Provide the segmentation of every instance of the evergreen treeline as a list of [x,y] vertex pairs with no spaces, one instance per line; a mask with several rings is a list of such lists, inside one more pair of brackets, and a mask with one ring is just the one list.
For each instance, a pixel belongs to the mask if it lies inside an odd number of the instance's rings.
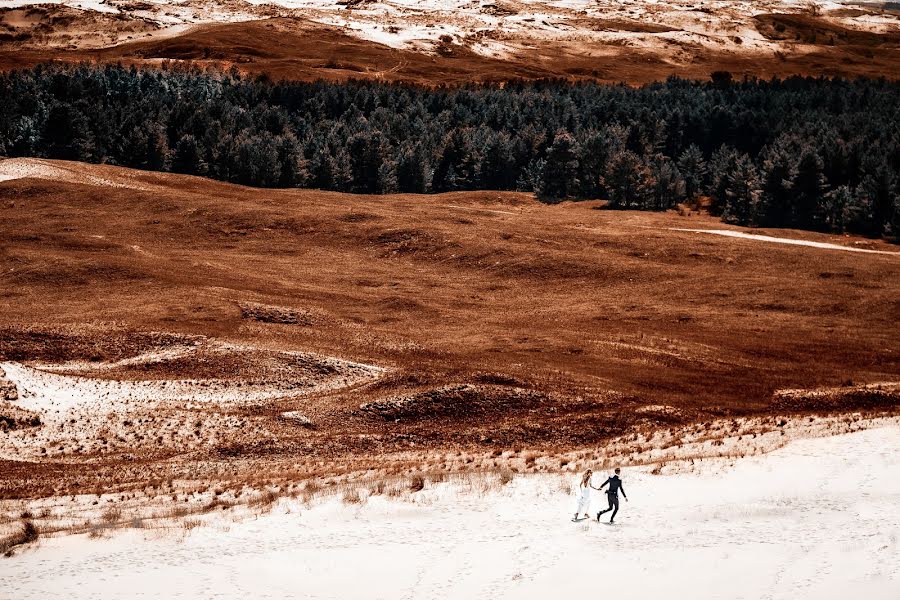
[[868,80],[853,81],[795,78],[786,80],[735,82],[721,76],[706,84],[675,79],[637,89],[589,83],[537,82],[439,89],[361,81],[345,83],[277,83],[242,78],[233,73],[82,66],[42,66],[0,75],[0,155],[59,158],[200,175],[253,186],[311,187],[357,193],[426,192],[479,189],[536,191],[541,198],[605,198],[612,207],[660,210],[708,195],[712,211],[733,223],[897,236],[900,231],[900,83]]

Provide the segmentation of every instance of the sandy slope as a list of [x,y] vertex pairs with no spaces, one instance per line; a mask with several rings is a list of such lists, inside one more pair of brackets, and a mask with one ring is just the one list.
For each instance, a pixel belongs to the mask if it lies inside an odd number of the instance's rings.
[[[33,410],[46,422],[42,427],[18,427],[0,439],[0,455],[14,461],[0,467],[0,498],[23,499],[143,486],[149,477],[190,489],[225,479],[235,486],[292,483],[377,469],[386,476],[510,467],[525,472],[560,470],[560,453],[596,450],[612,438],[682,425],[710,435],[710,424],[738,417],[768,419],[762,429],[771,431],[782,416],[897,409],[897,393],[865,389],[866,384],[900,380],[897,305],[900,265],[897,255],[823,250],[815,243],[896,252],[887,242],[788,230],[763,230],[772,237],[813,242],[804,247],[673,230],[723,228],[719,220],[703,215],[596,210],[596,201],[544,206],[528,194],[485,192],[370,197],[309,190],[258,190],[198,178],[68,162],[24,159],[0,163],[0,300],[0,361],[21,390],[18,411]],[[44,400],[72,396],[96,398],[97,412],[91,405],[55,406]],[[634,449],[632,463],[645,460],[656,443]],[[820,390],[829,392],[783,397],[778,390]],[[379,377],[359,363],[388,369]]]
[[685,231],[715,235],[774,243],[779,243],[830,250],[837,250],[867,253],[895,255],[900,253],[882,250],[876,250],[865,248],[860,248],[824,242],[819,242],[808,240],[801,240],[729,230],[719,229],[677,229],[680,231]]
[[[791,0],[719,0],[701,5],[691,0],[652,1],[586,0],[560,0],[541,2],[526,0],[374,0],[275,0],[195,0],[180,3],[77,0],[56,0],[51,6],[125,16],[165,26],[247,21],[274,16],[304,17],[315,23],[340,27],[354,37],[397,48],[431,51],[442,44],[465,44],[481,55],[502,56],[521,49],[523,43],[540,41],[619,42],[637,48],[675,49],[687,45],[744,50],[772,49],[777,47],[754,28],[752,17],[759,14],[802,12],[828,15],[830,22],[855,29],[877,32],[897,31],[900,25],[896,14],[834,0],[805,1]],[[49,4],[44,0],[11,0],[7,7],[26,7]],[[28,20],[20,17],[13,25],[22,28]],[[841,10],[847,5],[857,8],[853,11]]]
[[739,76],[769,77],[798,74],[900,77],[900,10],[832,1],[760,0],[672,1],[564,0],[541,2],[529,0],[382,0],[276,0],[191,0],[186,2],[63,0],[50,4],[29,0],[12,0],[0,9],[0,69],[14,68],[49,60],[119,62],[158,65],[162,60],[228,67],[289,79],[325,79],[368,78],[445,84],[485,80],[557,77],[645,83],[672,75],[706,79],[713,70],[728,70]]
[[112,597],[171,598],[280,598],[548,598],[601,594],[623,598],[706,598],[837,599],[852,595],[876,599],[896,598],[900,592],[900,525],[895,518],[900,494],[900,430],[895,421],[886,427],[833,437],[797,441],[771,454],[741,460],[732,466],[708,460],[679,475],[653,476],[635,468],[624,473],[630,503],[624,503],[617,525],[568,522],[572,499],[556,476],[520,477],[505,486],[447,483],[419,492],[412,504],[375,497],[358,506],[334,500],[309,509],[282,501],[272,514],[231,524],[220,518],[214,526],[195,529],[185,536],[133,531],[105,540],[89,540],[85,536],[51,539],[4,562],[2,580],[15,599]]

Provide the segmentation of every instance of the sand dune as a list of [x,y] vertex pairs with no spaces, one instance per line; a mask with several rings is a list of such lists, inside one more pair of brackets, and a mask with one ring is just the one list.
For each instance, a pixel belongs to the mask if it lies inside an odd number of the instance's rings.
[[831,243],[808,240],[801,240],[739,231],[719,229],[677,229],[680,231],[686,231],[744,239],[773,243],[780,243],[799,246],[805,246],[814,248],[836,250],[880,254],[898,255],[900,252],[895,252],[883,250],[875,250]]
[[654,476],[639,468],[624,471],[628,497],[614,526],[597,522],[570,523],[573,500],[567,490],[570,480],[548,475],[520,477],[507,484],[475,479],[435,484],[404,502],[371,496],[364,504],[346,504],[337,499],[310,507],[289,501],[280,502],[270,514],[253,518],[212,517],[201,527],[189,529],[131,531],[96,540],[83,536],[48,539],[3,563],[4,575],[17,599],[90,598],[102,595],[178,598],[308,597],[315,598],[538,598],[603,594],[628,599],[664,597],[835,600],[854,594],[886,600],[900,595],[900,529],[895,518],[900,485],[895,474],[900,465],[900,429],[895,421],[874,429],[835,437],[800,440],[770,454],[729,463],[717,460],[702,461],[676,475]]
[[0,12],[0,68],[15,68],[46,60],[124,62],[149,65],[188,63],[238,69],[285,79],[327,79],[368,78],[446,84],[472,81],[556,77],[644,83],[672,75],[706,79],[713,70],[729,70],[740,76],[768,77],[801,74],[836,76],[900,76],[900,12],[892,8],[825,1],[768,0],[761,2],[722,0],[702,6],[690,0],[667,2],[590,2],[585,0],[536,3],[520,0],[469,2],[459,0],[331,2],[320,0],[282,0],[275,3],[233,0],[196,0],[184,3],[65,0],[51,4],[17,0],[12,7]]
[[[810,243],[800,246],[681,231],[722,227],[713,217],[598,210],[597,202],[545,205],[523,193],[469,192],[432,195],[359,196],[310,190],[260,190],[193,177],[51,160],[19,159],[0,162],[0,232],[6,244],[0,259],[0,355],[8,371],[36,395],[21,400],[41,411],[40,397],[94,398],[135,412],[82,407],[44,415],[45,427],[16,429],[3,438],[3,456],[33,462],[11,465],[5,490],[14,497],[51,491],[63,478],[73,493],[96,481],[125,486],[141,471],[124,457],[139,452],[160,479],[204,480],[215,472],[241,482],[264,477],[346,476],[370,468],[405,474],[414,453],[425,471],[511,467],[529,472],[559,468],[561,454],[634,432],[801,411],[889,410],[897,404],[896,392],[867,390],[865,384],[897,380],[897,258],[888,242],[789,230],[765,232],[772,237]],[[777,391],[835,389],[823,400],[813,394],[785,404]],[[490,456],[495,448],[535,448],[541,461],[521,452],[508,458]],[[831,251],[833,245],[879,253]],[[56,473],[56,460],[67,460],[65,473]]]

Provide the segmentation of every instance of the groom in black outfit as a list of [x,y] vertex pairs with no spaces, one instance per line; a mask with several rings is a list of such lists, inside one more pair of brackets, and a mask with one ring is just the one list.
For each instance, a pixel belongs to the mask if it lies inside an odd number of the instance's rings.
[[610,523],[614,523],[614,519],[618,511],[619,507],[618,492],[621,491],[627,502],[627,495],[625,494],[621,479],[619,478],[620,468],[616,468],[613,476],[608,478],[599,488],[593,488],[601,491],[605,486],[610,485],[606,493],[609,504],[609,508],[597,513],[597,521],[600,522],[600,516],[609,511],[613,511],[610,519]]

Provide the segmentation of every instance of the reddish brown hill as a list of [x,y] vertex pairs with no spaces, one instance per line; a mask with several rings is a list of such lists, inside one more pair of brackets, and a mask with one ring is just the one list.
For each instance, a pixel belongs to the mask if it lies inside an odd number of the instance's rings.
[[[787,404],[772,392],[898,380],[900,373],[900,256],[778,244],[671,229],[724,227],[709,216],[600,211],[596,202],[543,206],[527,194],[486,192],[368,197],[316,191],[251,189],[197,178],[53,161],[16,160],[0,164],[0,174],[25,177],[0,182],[0,361],[85,361],[86,387],[111,380],[164,386],[167,380],[216,378],[256,391],[275,382],[283,391],[270,400],[220,405],[127,405],[98,424],[91,406],[62,423],[15,430],[30,461],[0,464],[0,497],[68,493],[160,479],[296,477],[409,464],[411,453],[524,448],[571,450],[629,432],[731,416],[864,409],[895,410],[897,397],[851,394]],[[770,235],[896,252],[884,242],[792,231],[774,231]],[[389,368],[378,380],[328,355]],[[146,351],[169,352],[169,359],[127,362]],[[303,395],[315,382],[335,382],[339,386]]]
[[[723,226],[709,217],[595,210],[593,202],[545,206],[524,194],[485,192],[367,197],[325,192],[251,189],[196,178],[42,160],[56,180],[22,179],[0,182],[0,283],[0,325],[10,328],[96,321],[127,323],[129,329],[263,341],[399,367],[436,386],[488,372],[540,384],[544,391],[583,396],[613,390],[645,400],[701,409],[745,411],[764,406],[772,390],[888,379],[900,373],[897,319],[900,261],[896,255],[864,254],[725,238],[669,229]],[[787,230],[776,235],[889,248],[887,244]]]
[[[239,68],[242,72],[292,80],[368,78],[429,84],[460,84],[473,81],[501,81],[510,79],[559,77],[642,84],[675,75],[687,78],[706,79],[713,70],[731,70],[736,77],[749,76],[765,78],[790,75],[900,77],[900,52],[895,35],[852,31],[813,17],[798,15],[762,15],[757,21],[758,29],[772,40],[785,42],[779,52],[747,50],[736,42],[731,49],[714,50],[692,43],[671,42],[664,52],[621,43],[540,41],[532,40],[504,59],[480,55],[462,45],[447,44],[434,54],[393,48],[347,35],[341,29],[292,18],[274,18],[248,22],[202,25],[169,37],[153,37],[103,48],[55,47],[33,47],[18,40],[0,43],[0,69],[24,67],[48,60],[133,63],[141,65],[180,64]],[[604,22],[599,29],[617,28],[631,31],[635,24]],[[802,48],[795,47],[797,41],[808,45]],[[664,25],[652,30],[665,31]]]

